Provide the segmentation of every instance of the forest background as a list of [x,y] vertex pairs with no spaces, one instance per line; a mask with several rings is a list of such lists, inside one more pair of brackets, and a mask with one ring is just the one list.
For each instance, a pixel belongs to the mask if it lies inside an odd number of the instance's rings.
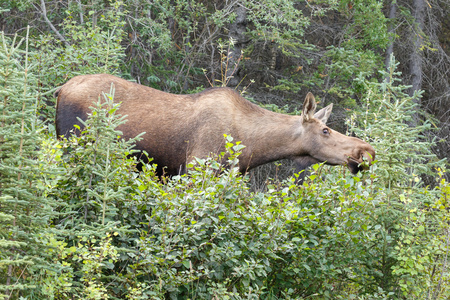
[[[450,2],[444,0],[378,1],[316,0],[306,1],[279,0],[201,1],[175,0],[145,1],[6,1],[0,0],[0,24],[1,30],[0,71],[0,299],[382,299],[449,299],[450,275],[448,269],[449,226],[448,214],[450,189],[445,169],[450,150],[449,133]],[[186,176],[178,176],[163,184],[157,179],[150,164],[137,176],[131,154],[133,141],[121,141],[115,128],[122,122],[112,91],[93,105],[94,112],[81,136],[58,141],[54,131],[55,89],[75,75],[106,72],[165,91],[190,94],[211,86],[230,86],[265,108],[286,113],[298,113],[305,94],[313,91],[321,107],[333,102],[335,106],[329,126],[371,142],[379,155],[371,171],[353,176],[342,168],[317,165],[302,185],[297,185],[288,164],[264,166],[243,177],[237,176],[235,167],[224,171],[214,158],[196,161]],[[230,165],[236,164],[240,146],[227,136]]]

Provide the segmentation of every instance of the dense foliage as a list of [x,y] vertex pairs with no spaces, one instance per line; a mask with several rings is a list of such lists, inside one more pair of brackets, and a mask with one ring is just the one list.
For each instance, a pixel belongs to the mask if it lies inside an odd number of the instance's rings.
[[[439,140],[429,139],[433,129],[442,125],[424,111],[424,99],[437,91],[410,90],[403,72],[409,68],[397,62],[392,54],[385,64],[384,51],[394,38],[392,19],[387,18],[381,1],[238,1],[118,1],[0,1],[2,33],[0,43],[0,299],[449,299],[450,276],[448,271],[450,187],[446,178],[446,162],[431,150],[440,148]],[[315,165],[301,185],[296,184],[296,175],[270,179],[267,174],[255,187],[255,173],[242,176],[235,168],[244,145],[225,135],[229,169],[218,163],[220,156],[192,161],[187,174],[159,180],[151,163],[136,172],[136,160],[132,155],[134,140],[124,141],[116,127],[127,119],[120,115],[120,103],[114,103],[114,86],[92,104],[92,113],[80,135],[58,140],[54,132],[54,88],[76,74],[110,72],[160,89],[178,92],[197,89],[201,85],[236,85],[273,110],[291,110],[305,90],[314,90],[322,104],[332,101],[349,110],[347,123],[341,127],[371,143],[377,151],[376,161],[369,171],[352,176],[345,168]],[[411,12],[397,0],[401,13],[399,31],[408,31],[404,24],[415,21]],[[284,98],[281,109],[260,95],[259,90]],[[430,59],[435,40],[430,32],[424,42],[424,57]],[[31,26],[24,31],[23,21],[28,19]],[[445,7],[445,3],[434,1],[433,6]]]

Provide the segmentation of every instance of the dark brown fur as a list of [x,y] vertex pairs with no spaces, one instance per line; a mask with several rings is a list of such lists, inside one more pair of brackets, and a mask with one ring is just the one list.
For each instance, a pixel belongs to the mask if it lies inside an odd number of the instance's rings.
[[[106,74],[76,76],[71,79],[57,91],[56,128],[58,136],[63,135],[68,136],[74,124],[79,124],[77,117],[85,120],[92,104],[104,92],[109,92],[113,83],[115,90],[114,102],[121,102],[119,113],[127,116],[128,121],[117,129],[122,130],[124,138],[131,138],[142,132],[146,132],[142,140],[136,144],[137,149],[147,151],[162,172],[161,167],[165,167],[164,174],[171,175],[185,172],[186,163],[196,157],[204,158],[211,153],[217,153],[224,150],[224,134],[232,136],[235,141],[241,141],[246,147],[240,157],[239,167],[241,172],[271,161],[288,158],[301,162],[314,161],[321,162],[325,161],[329,164],[347,164],[353,172],[357,172],[364,156],[370,161],[374,160],[375,152],[370,145],[356,138],[345,136],[328,128],[325,124],[331,111],[331,105],[314,114],[316,106],[314,98],[310,93],[306,96],[302,116],[293,116],[276,113],[266,110],[246,100],[233,90],[228,88],[217,88],[209,89],[197,94],[187,95],[178,95],[167,93],[134,83]],[[324,129],[329,130],[326,135]]]

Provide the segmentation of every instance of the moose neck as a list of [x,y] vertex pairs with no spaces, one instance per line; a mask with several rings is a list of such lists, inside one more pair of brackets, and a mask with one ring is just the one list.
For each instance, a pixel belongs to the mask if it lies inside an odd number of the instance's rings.
[[246,117],[247,123],[247,129],[245,133],[240,133],[242,143],[245,147],[240,158],[241,171],[245,171],[257,166],[270,162],[291,157],[297,155],[301,152],[301,148],[299,144],[302,130],[300,116],[285,115],[264,110],[263,113],[259,112]]

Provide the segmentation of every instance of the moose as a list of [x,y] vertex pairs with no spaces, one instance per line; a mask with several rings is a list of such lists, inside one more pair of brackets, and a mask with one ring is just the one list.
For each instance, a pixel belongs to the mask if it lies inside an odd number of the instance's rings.
[[357,138],[344,135],[327,127],[326,123],[332,111],[332,104],[316,112],[316,102],[313,94],[308,93],[304,101],[301,115],[289,115],[272,112],[252,103],[230,88],[211,88],[195,94],[179,95],[161,91],[106,74],[79,75],[69,80],[54,93],[57,98],[56,113],[56,131],[58,136],[69,136],[75,124],[82,126],[78,119],[86,120],[93,102],[104,92],[109,92],[112,84],[115,88],[114,102],[121,102],[119,113],[127,115],[128,121],[118,127],[125,139],[132,138],[145,131],[142,139],[136,143],[136,149],[141,151],[145,150],[157,165],[157,175],[175,175],[185,173],[187,164],[196,157],[205,158],[212,153],[219,153],[225,150],[224,133],[241,142],[245,147],[239,157],[239,171],[243,173],[262,164],[283,159],[293,159],[299,169],[303,169],[314,163],[323,162],[330,165],[345,165],[355,174],[368,166],[362,162],[366,159],[369,164],[375,159],[375,150],[371,145]]

